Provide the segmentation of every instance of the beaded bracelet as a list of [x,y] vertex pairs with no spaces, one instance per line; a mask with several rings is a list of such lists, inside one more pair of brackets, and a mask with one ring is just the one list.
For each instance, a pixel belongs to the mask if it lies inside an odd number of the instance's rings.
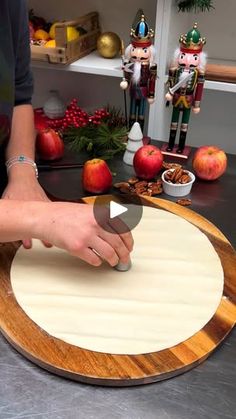
[[36,163],[30,158],[27,157],[23,155],[18,155],[20,156],[13,157],[8,160],[7,160],[5,164],[7,169],[7,173],[13,165],[18,164],[27,164],[33,167],[35,171],[36,178],[38,178],[38,171]]

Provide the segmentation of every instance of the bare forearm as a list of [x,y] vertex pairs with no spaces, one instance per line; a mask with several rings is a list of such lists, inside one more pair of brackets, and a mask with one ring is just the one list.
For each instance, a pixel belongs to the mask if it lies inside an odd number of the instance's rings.
[[13,113],[12,125],[11,130],[11,134],[6,152],[6,159],[23,154],[30,158],[34,159],[35,149],[35,134],[34,121],[33,110],[31,105],[21,105],[15,107]]
[[[14,108],[12,121],[11,134],[8,145],[6,151],[6,160],[23,155],[33,160],[34,160],[35,156],[35,134],[34,119],[33,110],[31,105],[21,105]],[[18,178],[24,176],[35,178],[35,171],[33,167],[29,165],[25,164],[21,165],[17,164],[17,165],[12,166],[9,172],[9,178],[14,180],[15,179],[20,179]]]
[[24,201],[10,200],[0,199],[0,242],[6,242],[10,241],[23,240],[29,237],[35,237],[35,228],[38,221],[38,214],[40,210],[40,202],[30,202]]

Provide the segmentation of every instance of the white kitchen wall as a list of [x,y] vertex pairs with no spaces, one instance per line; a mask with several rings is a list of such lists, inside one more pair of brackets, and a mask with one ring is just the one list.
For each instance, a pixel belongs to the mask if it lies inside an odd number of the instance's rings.
[[36,107],[40,107],[44,103],[48,96],[49,90],[53,89],[57,89],[60,93],[63,99],[68,103],[73,98],[78,98],[79,101],[79,105],[87,110],[92,110],[107,104],[113,105],[114,104],[119,107],[123,107],[123,91],[119,88],[120,79],[116,77],[98,76],[69,72],[47,69],[42,69],[34,68],[35,92],[34,91],[33,105]]

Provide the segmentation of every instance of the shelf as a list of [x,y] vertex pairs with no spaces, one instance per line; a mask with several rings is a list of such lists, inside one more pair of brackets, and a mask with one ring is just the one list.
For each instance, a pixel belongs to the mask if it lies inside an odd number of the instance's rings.
[[206,79],[211,89],[218,90],[228,91],[232,92],[236,92],[236,62],[232,60],[224,60],[208,59],[207,63],[206,72]]
[[211,90],[221,91],[226,92],[232,92],[236,93],[236,61],[208,58],[206,68],[206,80],[204,84],[204,88]]
[[[121,58],[108,59],[102,58],[96,51],[80,59],[69,65],[52,64],[45,62],[40,61],[32,60],[32,67],[35,68],[49,69],[76,72],[97,75],[109,76],[121,78],[122,77],[121,62]],[[218,73],[221,80],[223,77],[222,73],[222,69],[228,69],[228,73],[232,74],[236,73],[236,62],[232,61],[228,61],[208,59],[209,70],[214,68],[214,78],[217,78]],[[236,92],[236,83],[231,82],[227,82],[220,80],[210,80],[206,79],[204,86],[205,89],[228,92]],[[218,71],[216,70],[218,66]],[[166,78],[167,81],[167,75]]]
[[84,57],[68,65],[52,64],[46,62],[40,61],[32,60],[32,67],[35,68],[49,69],[67,71],[98,75],[117,77],[122,78],[121,62],[121,58],[107,59],[102,57],[95,51]]
[[226,92],[236,93],[236,83],[230,83],[218,81],[206,80],[204,84],[204,88],[206,89],[219,91]]

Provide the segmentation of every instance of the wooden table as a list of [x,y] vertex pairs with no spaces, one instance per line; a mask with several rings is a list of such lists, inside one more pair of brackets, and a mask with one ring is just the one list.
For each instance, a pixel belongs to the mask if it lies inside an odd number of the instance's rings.
[[[48,373],[35,366],[21,356],[0,336],[0,418],[38,418],[42,419],[107,418],[112,419],[117,418],[137,419],[146,418],[203,419],[222,419],[235,418],[236,408],[235,388],[236,382],[236,330],[234,330],[222,346],[201,365],[187,373],[167,381],[150,385],[133,388],[116,389],[108,388],[100,388],[68,381]],[[236,156],[228,155],[228,172],[218,181],[208,183],[197,181],[192,191],[192,204],[191,208],[211,221],[223,232],[236,249]],[[80,183],[80,169],[71,169],[46,172],[40,172],[40,182],[52,194],[61,198],[75,200],[83,195]],[[112,170],[117,173],[116,180],[122,180],[133,174],[132,169],[124,165],[118,160],[112,164]],[[162,198],[171,199],[163,194]],[[191,167],[191,157],[188,165]]]

